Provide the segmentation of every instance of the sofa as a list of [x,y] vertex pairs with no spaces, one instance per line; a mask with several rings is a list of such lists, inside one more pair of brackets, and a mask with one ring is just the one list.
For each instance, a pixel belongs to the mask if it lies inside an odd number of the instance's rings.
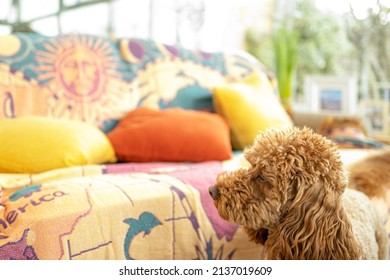
[[[271,128],[283,129],[295,125],[277,99],[277,88],[274,76],[262,63],[243,51],[209,53],[137,38],[109,38],[83,34],[72,34],[50,37],[37,34],[15,33],[0,38],[0,259],[39,259],[62,260],[97,259],[171,259],[261,259],[261,248],[250,241],[240,226],[228,223],[220,218],[208,193],[208,189],[219,173],[247,166],[242,154],[243,149],[250,144],[259,132]],[[361,155],[346,153],[343,158],[346,162],[357,159]]]

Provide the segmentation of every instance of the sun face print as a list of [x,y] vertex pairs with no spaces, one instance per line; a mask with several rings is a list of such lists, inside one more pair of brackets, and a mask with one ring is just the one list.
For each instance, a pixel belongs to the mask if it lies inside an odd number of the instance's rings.
[[53,116],[66,118],[79,119],[100,125],[103,119],[117,118],[118,110],[126,103],[127,86],[120,78],[120,73],[116,68],[118,64],[108,40],[97,37],[85,35],[69,35],[67,36],[58,37],[42,44],[42,50],[37,51],[37,60],[39,64],[35,69],[38,73],[38,81],[49,89],[50,96],[47,102]]
[[56,69],[58,69],[58,79],[66,90],[64,93],[70,99],[75,99],[81,102],[86,101],[93,102],[94,100],[99,98],[103,88],[106,84],[103,63],[95,57],[96,55],[84,47],[76,47],[66,50],[64,53],[56,63]]

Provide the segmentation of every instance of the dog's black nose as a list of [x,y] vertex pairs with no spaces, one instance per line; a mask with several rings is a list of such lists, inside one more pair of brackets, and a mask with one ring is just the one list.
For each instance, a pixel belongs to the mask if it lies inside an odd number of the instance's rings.
[[213,185],[209,187],[209,193],[213,200],[217,200],[220,196],[220,193],[218,187],[214,185]]

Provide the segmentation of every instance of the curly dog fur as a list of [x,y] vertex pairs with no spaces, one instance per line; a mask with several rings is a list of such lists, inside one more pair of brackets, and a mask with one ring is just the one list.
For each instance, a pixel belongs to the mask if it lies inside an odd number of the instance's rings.
[[390,150],[382,150],[374,152],[363,158],[349,165],[348,169],[350,173],[350,187],[358,190],[363,192],[372,198],[386,199],[386,193],[390,188]]
[[264,258],[269,259],[370,259],[387,258],[387,240],[384,225],[371,201],[363,193],[353,190],[345,191],[348,184],[348,176],[338,153],[336,144],[307,128],[302,129],[294,128],[282,131],[272,130],[258,136],[251,147],[246,148],[244,152],[245,157],[250,164],[250,167],[219,174],[215,185],[209,188],[210,194],[221,217],[233,223],[242,225],[251,240],[264,246]]
[[374,203],[381,215],[383,221],[389,223],[390,221],[387,221],[388,211],[388,205],[390,202],[390,150],[386,149],[373,152],[364,157],[359,160],[347,165],[347,170],[350,172],[349,187],[365,193]]

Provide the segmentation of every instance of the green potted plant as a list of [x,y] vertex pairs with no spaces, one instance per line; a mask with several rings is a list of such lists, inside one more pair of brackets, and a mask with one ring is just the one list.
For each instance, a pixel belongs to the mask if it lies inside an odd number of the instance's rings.
[[283,105],[287,112],[291,115],[292,113],[292,104],[293,84],[297,63],[297,57],[298,33],[296,30],[287,28],[285,24],[276,29],[273,38],[273,42],[275,65],[275,72],[277,79],[280,98]]

